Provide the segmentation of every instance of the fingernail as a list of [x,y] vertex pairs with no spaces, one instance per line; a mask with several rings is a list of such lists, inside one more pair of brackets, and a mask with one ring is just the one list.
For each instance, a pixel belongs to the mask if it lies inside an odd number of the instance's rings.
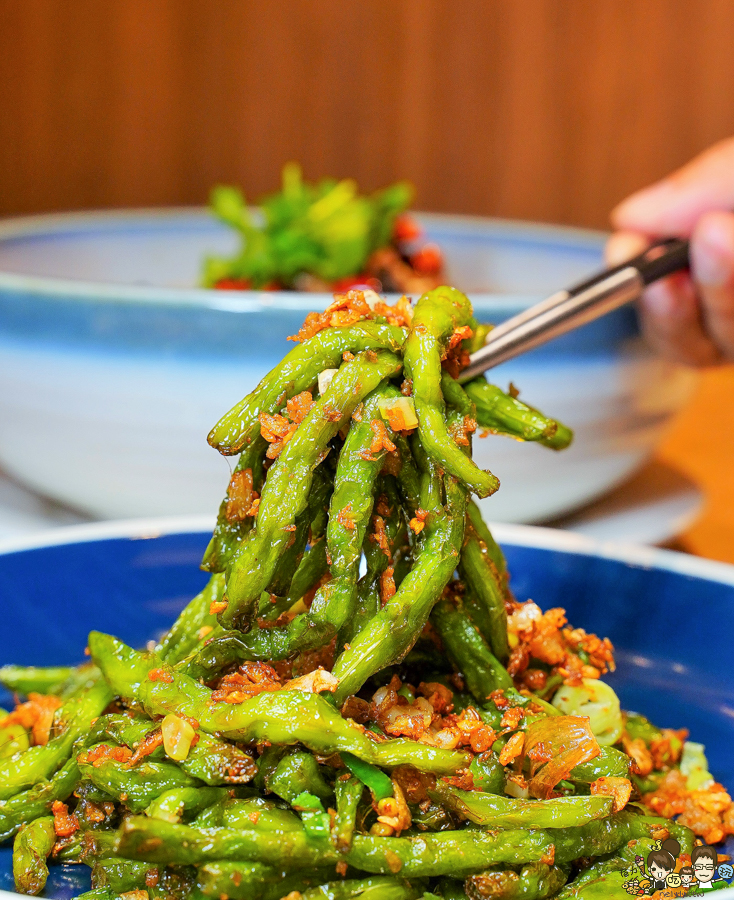
[[620,203],[612,212],[612,220],[619,225],[628,225],[632,227],[642,224],[641,220],[644,220],[653,215],[657,214],[675,192],[675,187],[672,181],[668,179],[663,180],[651,186],[638,191]]
[[734,252],[734,247],[730,246],[732,235],[731,229],[725,227],[715,220],[706,222],[694,239],[692,246],[692,267],[696,280],[703,285],[713,287],[722,287],[731,281],[733,276]]

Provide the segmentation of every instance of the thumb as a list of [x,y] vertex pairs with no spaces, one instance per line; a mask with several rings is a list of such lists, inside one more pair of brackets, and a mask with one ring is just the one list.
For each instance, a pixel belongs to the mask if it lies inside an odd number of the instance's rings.
[[689,236],[698,219],[706,212],[713,210],[734,210],[734,138],[729,138],[712,146],[680,169],[655,184],[633,194],[616,207],[611,214],[612,222],[616,229],[640,232],[644,234],[659,236],[675,235]]

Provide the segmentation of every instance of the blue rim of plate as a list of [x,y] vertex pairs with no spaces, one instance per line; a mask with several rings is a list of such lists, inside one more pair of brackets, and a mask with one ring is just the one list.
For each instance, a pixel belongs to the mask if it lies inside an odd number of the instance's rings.
[[[312,310],[318,298],[332,297],[330,294],[300,294],[292,292],[216,291],[200,288],[182,288],[116,284],[73,279],[17,274],[0,270],[0,291],[20,291],[68,300],[70,296],[108,302],[153,303],[237,312],[251,312],[275,308],[303,311]],[[109,233],[123,232],[146,221],[149,225],[178,224],[183,228],[188,223],[200,222],[206,207],[174,207],[58,213],[0,219],[0,244],[33,236],[67,235],[89,233],[95,226]],[[498,242],[534,244],[548,250],[568,250],[572,248],[589,254],[590,258],[598,255],[607,237],[605,232],[568,226],[527,222],[475,216],[414,211],[422,223],[448,234],[456,234],[471,229],[474,241],[488,235]],[[538,299],[535,294],[470,292],[472,302],[486,304],[499,303],[504,307],[515,306],[519,309]]]
[[[608,541],[600,541],[584,536],[543,527],[502,523],[489,523],[498,542],[524,547],[558,551],[616,561],[637,567],[661,570],[690,577],[703,579],[734,587],[734,566],[662,549]],[[214,516],[196,515],[122,520],[69,526],[33,535],[0,540],[0,555],[62,545],[119,539],[144,540],[168,535],[210,533],[216,520]],[[721,900],[734,900],[734,886],[716,893]],[[0,889],[0,900],[10,900],[22,895]]]

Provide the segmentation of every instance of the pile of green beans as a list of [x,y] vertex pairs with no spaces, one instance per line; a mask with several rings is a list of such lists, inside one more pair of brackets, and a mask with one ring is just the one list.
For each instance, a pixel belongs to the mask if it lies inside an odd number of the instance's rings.
[[[0,839],[12,840],[16,889],[31,895],[43,891],[51,864],[86,864],[92,872],[88,898],[203,898],[316,900],[441,898],[586,896],[579,866],[604,858],[589,885],[621,869],[627,842],[657,836],[663,826],[690,851],[691,833],[669,821],[649,818],[632,808],[613,813],[611,796],[589,792],[592,781],[628,775],[629,759],[619,747],[606,747],[573,768],[551,798],[520,796],[511,784],[531,762],[502,752],[536,720],[560,715],[547,698],[516,690],[508,669],[508,575],[505,561],[471,496],[488,497],[500,483],[471,459],[471,435],[477,427],[560,450],[571,442],[571,430],[480,378],[462,387],[445,369],[446,359],[482,335],[466,295],[443,286],[420,297],[411,322],[400,326],[376,317],[322,330],[294,348],[209,434],[211,446],[239,459],[202,565],[211,578],[156,646],[139,652],[109,634],[90,633],[87,664],[78,668],[3,668],[0,682],[22,697],[38,694],[59,698],[47,742],[35,745],[17,715],[0,718]],[[410,706],[421,681],[452,690],[454,715],[469,713],[494,736],[492,745],[475,749],[466,741],[448,746],[382,730],[370,698],[396,683]],[[306,390],[313,402],[272,461],[261,425],[262,416],[284,415],[289,401]],[[252,488],[250,509],[233,503],[240,474]],[[265,691],[246,678],[252,673],[270,672]],[[503,715],[508,704],[523,710],[508,726]],[[242,693],[221,694],[242,683]]]

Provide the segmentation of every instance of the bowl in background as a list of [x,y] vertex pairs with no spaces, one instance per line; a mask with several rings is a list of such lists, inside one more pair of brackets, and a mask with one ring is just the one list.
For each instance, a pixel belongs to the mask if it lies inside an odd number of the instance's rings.
[[[290,349],[286,337],[296,332],[308,310],[324,308],[332,296],[316,294],[211,291],[195,288],[202,258],[208,253],[232,253],[237,237],[201,209],[68,214],[9,220],[0,225],[0,467],[37,491],[99,518],[211,512],[226,489],[230,465],[206,444],[208,429]],[[510,380],[521,389],[521,398],[576,429],[574,446],[561,454],[496,436],[474,442],[476,460],[499,476],[503,489],[484,503],[487,516],[500,521],[542,521],[580,507],[624,480],[649,457],[668,419],[688,399],[693,374],[655,357],[641,342],[633,309],[625,308],[491,372],[491,378],[505,388]],[[449,282],[469,292],[479,320],[500,322],[553,291],[585,276],[602,265],[603,233],[458,216],[419,214],[429,238],[444,249]]]
[[[501,525],[492,528],[507,556],[514,592],[519,599],[534,598],[543,608],[564,607],[572,624],[611,638],[616,648],[617,670],[605,678],[616,690],[624,708],[641,712],[661,727],[689,728],[692,739],[704,743],[713,776],[726,786],[734,787],[734,673],[730,661],[734,614],[734,567],[671,552],[603,543],[561,532],[527,526]],[[18,601],[3,608],[3,627],[0,631],[0,664],[68,664],[82,661],[88,632],[95,629],[112,633],[134,646],[143,646],[169,627],[179,610],[204,584],[207,576],[197,568],[212,529],[213,517],[80,525],[38,537],[0,542],[0,584]],[[53,866],[44,896],[66,900],[89,888],[89,869],[81,866]],[[0,849],[0,891],[13,889],[8,845]],[[718,893],[716,897],[734,899],[734,890]],[[725,852],[734,853],[734,839],[730,838]],[[11,698],[0,696],[0,705],[5,706]]]

